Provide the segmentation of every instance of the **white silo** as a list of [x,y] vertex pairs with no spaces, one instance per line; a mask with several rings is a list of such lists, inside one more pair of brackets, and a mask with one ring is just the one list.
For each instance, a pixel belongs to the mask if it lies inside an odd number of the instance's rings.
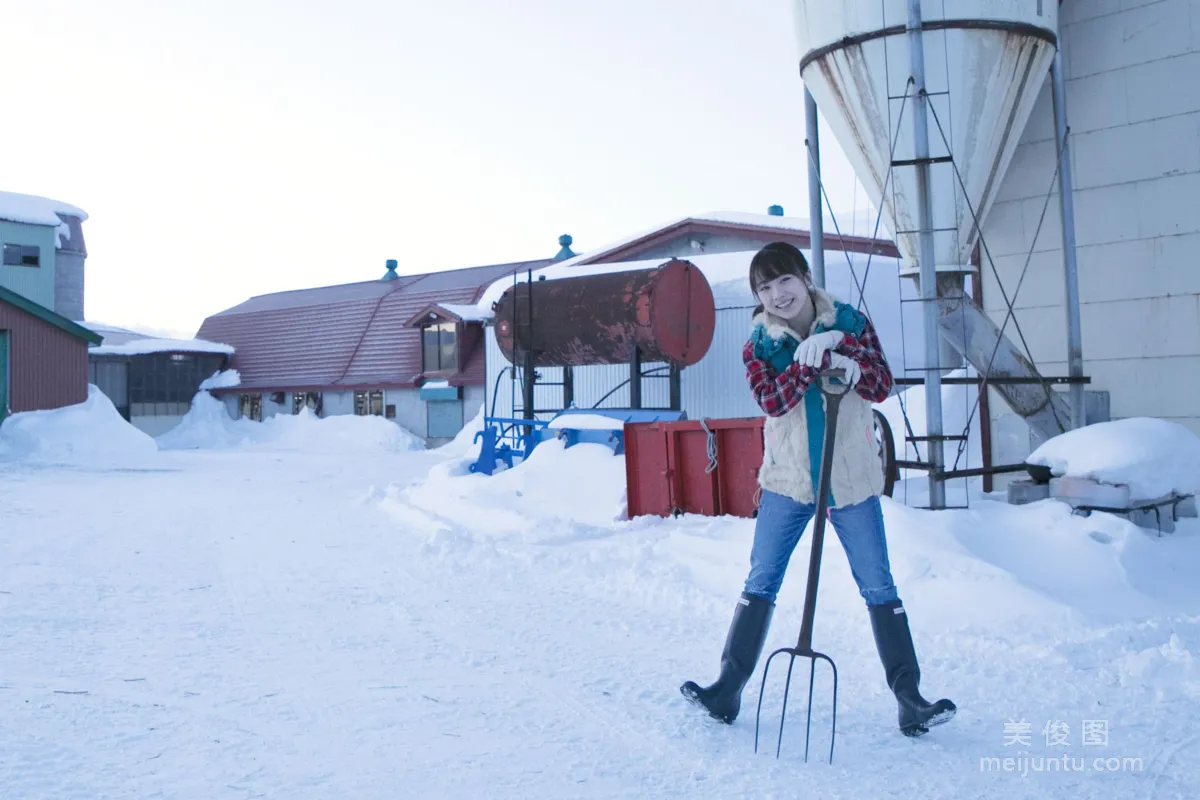
[[[1058,4],[1055,0],[867,0],[793,0],[802,78],[873,202],[882,212],[905,262],[900,273],[918,281],[925,305],[927,431],[931,437],[941,436],[941,373],[929,366],[957,367],[964,358],[988,377],[1036,378],[1036,370],[962,290],[983,223],[1057,52]],[[1070,414],[1060,397],[1041,384],[994,386],[1040,439],[1058,433]],[[943,463],[940,442],[930,441],[929,460],[936,469]],[[944,505],[944,488],[931,480],[931,506]]]

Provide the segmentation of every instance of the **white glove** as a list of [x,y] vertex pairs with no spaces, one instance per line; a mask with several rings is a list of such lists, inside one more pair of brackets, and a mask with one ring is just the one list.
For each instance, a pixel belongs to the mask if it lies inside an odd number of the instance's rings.
[[841,380],[853,388],[861,378],[861,367],[856,361],[846,356],[839,353],[834,352],[830,354],[830,369],[841,369],[845,371],[845,377]]
[[793,358],[798,364],[815,368],[821,368],[824,353],[842,341],[845,336],[842,332],[834,330],[812,335],[800,342]]

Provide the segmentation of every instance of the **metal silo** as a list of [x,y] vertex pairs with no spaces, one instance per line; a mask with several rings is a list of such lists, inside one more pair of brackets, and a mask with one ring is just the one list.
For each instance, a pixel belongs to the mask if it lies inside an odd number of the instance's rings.
[[[881,209],[903,258],[901,273],[918,281],[924,305],[926,396],[930,464],[935,473],[942,466],[941,368],[960,366],[962,357],[988,377],[1037,378],[1035,369],[964,292],[964,277],[975,271],[971,258],[980,238],[980,227],[996,195],[1031,112],[1058,52],[1058,2],[1047,0],[793,0],[802,80],[837,138],[874,204]],[[1066,404],[1045,386],[1015,383],[994,386],[1041,439],[1061,431]],[[931,479],[931,506],[944,504],[944,489]],[[1073,262],[1068,265],[1068,284],[1073,280]]]
[[72,214],[58,210],[57,215],[63,221],[56,233],[56,246],[54,293],[55,311],[71,320],[80,321],[85,319],[84,297],[85,293],[85,264],[87,253],[81,224],[87,218],[85,213]]

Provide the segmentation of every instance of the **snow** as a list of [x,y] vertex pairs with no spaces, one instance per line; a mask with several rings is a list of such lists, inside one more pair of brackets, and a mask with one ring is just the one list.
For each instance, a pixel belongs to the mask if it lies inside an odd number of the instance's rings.
[[81,222],[88,220],[88,215],[82,209],[57,200],[31,195],[0,191],[0,220],[55,227],[60,242],[71,235],[69,228],[57,214],[79,217]]
[[144,333],[121,327],[98,322],[82,320],[75,323],[103,336],[104,341],[111,344],[125,342],[136,339],[150,338]]
[[1184,496],[1200,492],[1200,438],[1182,425],[1157,418],[1137,417],[1095,424],[1061,434],[1045,442],[1026,459],[1026,463],[1051,467],[1052,474],[1092,479],[1103,483],[1128,485],[1134,500],[1154,500],[1173,493]]
[[140,463],[156,453],[157,447],[153,439],[130,425],[124,420],[106,395],[93,385],[88,385],[88,399],[82,403],[58,409],[17,413],[8,416],[0,426],[0,471],[8,469],[11,462],[16,461],[85,467]]
[[[879,220],[879,227],[876,231],[876,210],[867,207],[854,210],[843,210],[830,214],[829,209],[824,209],[823,223],[825,236],[850,235],[888,240],[893,238],[889,230],[886,217]],[[733,211],[721,211],[696,215],[691,219],[773,228],[795,231],[811,231],[810,217],[777,216]]]
[[[773,754],[785,672],[776,659],[763,701],[764,749],[752,751],[761,662],[743,696],[743,714],[733,726],[717,725],[686,704],[676,688],[684,679],[715,679],[728,623],[748,566],[753,520],[696,517],[624,519],[624,461],[604,446],[546,441],[524,463],[491,477],[469,474],[461,440],[433,451],[372,448],[373,418],[276,417],[262,424],[229,420],[221,404],[201,392],[189,421],[197,448],[152,450],[113,435],[113,411],[94,394],[84,408],[13,417],[0,431],[7,449],[0,470],[0,717],[0,768],[6,797],[247,797],[328,798],[453,797],[829,797],[928,798],[1191,797],[1200,778],[1200,583],[1200,523],[1187,519],[1174,534],[1156,537],[1111,514],[1078,517],[1056,500],[1017,506],[977,499],[968,511],[926,512],[883,500],[891,567],[910,617],[926,695],[955,699],[957,719],[915,742],[900,736],[864,609],[835,534],[826,539],[813,643],[837,662],[839,683],[837,750],[827,765],[830,681],[819,668],[812,727],[815,756],[803,763],[805,669],[795,669],[781,759]],[[43,441],[105,440],[111,454],[150,459],[142,468],[81,466],[10,450],[12,430],[30,431]],[[792,559],[764,651],[794,644],[800,621],[811,536],[806,534]],[[1080,766],[1051,772],[985,766],[989,759],[1065,757]],[[269,428],[306,434],[267,445],[244,430]],[[1084,719],[1107,725],[1106,744],[1081,742]],[[1055,720],[1067,724],[1067,743],[1051,746],[1043,736]],[[1013,744],[1010,727],[1024,720],[1027,740]],[[1137,759],[1109,771],[1104,759]]]
[[230,370],[218,371],[208,378],[201,382],[198,388],[201,390],[208,390],[222,388],[232,388],[240,385],[240,374],[235,368]]
[[224,403],[202,390],[193,399],[191,408],[178,425],[157,439],[160,448],[170,450],[217,449],[241,448],[269,452],[294,452],[332,454],[356,453],[366,455],[406,452],[423,449],[424,441],[395,423],[378,416],[336,415],[320,418],[306,407],[297,415],[279,414],[260,422],[244,419],[235,420],[230,417]]
[[113,345],[101,345],[88,348],[90,355],[118,355],[133,356],[167,352],[223,354],[232,355],[235,349],[230,345],[195,339],[168,339],[144,338]]
[[430,380],[423,383],[421,388],[440,389],[449,388],[449,381],[445,379],[440,379],[436,380]]
[[483,322],[491,319],[492,315],[490,311],[483,311],[476,306],[471,305],[440,303],[439,306],[454,315],[466,322]]
[[620,431],[624,429],[624,422],[618,418],[597,414],[568,414],[557,416],[549,422],[548,428],[553,429],[590,430],[609,430]]

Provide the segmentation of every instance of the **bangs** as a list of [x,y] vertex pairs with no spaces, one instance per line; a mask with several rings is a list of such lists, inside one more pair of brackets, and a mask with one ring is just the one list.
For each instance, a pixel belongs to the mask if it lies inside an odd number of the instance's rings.
[[755,258],[752,262],[750,270],[750,281],[752,291],[756,293],[762,285],[785,275],[791,275],[795,277],[801,277],[790,266],[775,259],[763,259]]
[[809,269],[808,264],[802,252],[790,244],[780,243],[773,243],[764,247],[756,253],[751,262],[749,274],[751,292],[757,295],[760,285],[789,274],[806,282]]

